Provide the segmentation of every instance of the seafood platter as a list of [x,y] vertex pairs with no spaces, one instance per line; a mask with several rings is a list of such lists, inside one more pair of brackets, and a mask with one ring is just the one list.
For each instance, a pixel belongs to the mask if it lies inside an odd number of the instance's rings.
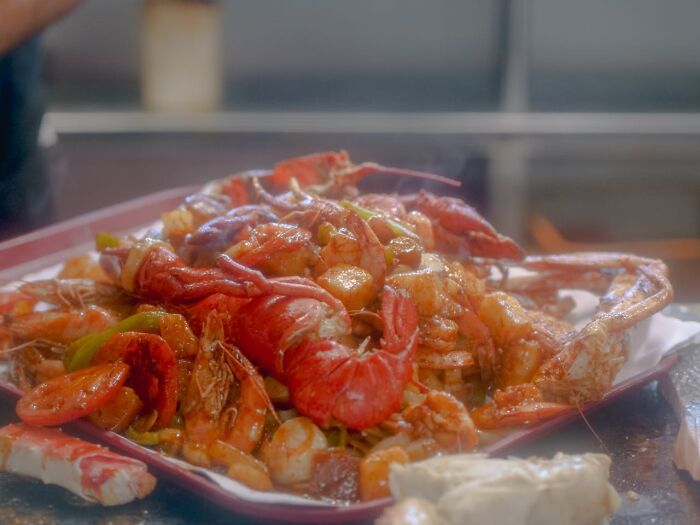
[[[391,502],[388,479],[391,465],[408,465],[434,456],[468,452],[496,452],[578,417],[580,413],[665,371],[669,358],[620,383],[615,379],[630,357],[629,332],[672,302],[673,293],[664,262],[619,252],[527,256],[517,243],[496,231],[473,207],[458,199],[422,191],[409,195],[361,193],[356,184],[366,176],[415,177],[446,185],[445,194],[459,182],[436,175],[370,163],[353,164],[344,151],[287,159],[271,169],[239,173],[214,182],[163,212],[157,224],[127,235],[98,232],[94,252],[73,257],[55,267],[21,279],[0,293],[0,347],[4,372],[2,390],[18,397],[15,410],[21,422],[0,429],[0,463],[5,469],[63,484],[90,500],[111,504],[146,496],[156,482],[139,459],[177,483],[238,512],[265,518],[280,517],[300,521],[370,518]],[[572,322],[578,296],[574,290],[595,298],[595,306],[584,321]],[[122,456],[69,436],[74,431],[108,445]]]

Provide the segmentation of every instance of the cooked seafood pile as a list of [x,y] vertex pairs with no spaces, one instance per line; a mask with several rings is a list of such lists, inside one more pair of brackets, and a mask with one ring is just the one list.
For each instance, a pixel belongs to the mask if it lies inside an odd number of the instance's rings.
[[[10,362],[13,381],[26,392],[16,407],[20,418],[31,425],[58,425],[79,417],[197,465],[213,468],[257,490],[278,490],[348,501],[386,496],[389,464],[410,462],[442,452],[472,451],[494,431],[548,418],[605,395],[627,357],[626,330],[671,302],[672,292],[663,262],[622,254],[580,254],[527,257],[514,241],[500,234],[471,207],[460,200],[422,192],[412,195],[360,194],[356,185],[362,177],[379,172],[455,183],[434,175],[371,164],[353,165],[344,151],[285,160],[272,170],[240,173],[218,182],[162,216],[162,227],[138,238],[98,234],[99,263],[88,256],[69,261],[57,279],[24,283],[0,300],[0,341]],[[602,295],[596,315],[578,332],[565,318],[575,304],[561,289],[585,289]],[[511,276],[512,267],[527,270]]]

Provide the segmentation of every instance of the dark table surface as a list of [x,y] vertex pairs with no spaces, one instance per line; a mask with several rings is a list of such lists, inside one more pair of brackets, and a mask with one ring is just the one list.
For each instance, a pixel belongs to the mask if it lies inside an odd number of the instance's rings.
[[[578,421],[555,433],[529,445],[513,450],[511,454],[525,457],[530,455],[551,456],[558,450],[568,453],[605,452],[612,457],[611,482],[622,497],[622,506],[610,521],[611,525],[666,524],[675,525],[700,523],[700,482],[693,481],[686,472],[677,471],[672,462],[672,451],[679,424],[671,407],[662,394],[657,382],[652,382],[637,390],[620,397],[600,411],[588,417],[588,423]],[[107,508],[89,504],[57,487],[44,485],[40,482],[0,473],[0,524],[17,525],[31,524],[44,525],[58,524],[67,525],[90,523],[104,525],[255,524],[260,523],[218,508],[162,479],[153,494],[144,500],[119,507]],[[4,424],[14,420],[13,403],[3,400],[0,406],[0,423]],[[700,314],[700,307],[693,308]]]

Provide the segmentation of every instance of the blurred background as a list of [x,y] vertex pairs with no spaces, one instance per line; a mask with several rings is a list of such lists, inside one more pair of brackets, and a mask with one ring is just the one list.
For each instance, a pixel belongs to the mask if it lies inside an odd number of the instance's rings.
[[619,248],[668,260],[680,300],[700,300],[700,40],[700,3],[695,0],[589,0],[585,2],[554,0],[356,0],[352,2],[311,0],[230,0],[219,2],[187,0],[89,0],[43,34],[43,72],[47,110],[41,132],[58,220],[169,187],[199,183],[243,169],[272,166],[276,160],[316,151],[346,148],[356,162],[367,160],[425,170],[463,179],[463,197],[486,214],[501,231],[518,239],[532,252]]

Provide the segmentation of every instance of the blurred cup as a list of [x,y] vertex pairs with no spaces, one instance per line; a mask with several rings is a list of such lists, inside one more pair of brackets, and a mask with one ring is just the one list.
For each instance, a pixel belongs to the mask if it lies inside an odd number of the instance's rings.
[[148,110],[178,112],[203,112],[217,110],[221,104],[222,84],[222,60],[220,7],[216,2],[203,0],[145,0],[142,20],[141,61],[141,88],[144,107]]

